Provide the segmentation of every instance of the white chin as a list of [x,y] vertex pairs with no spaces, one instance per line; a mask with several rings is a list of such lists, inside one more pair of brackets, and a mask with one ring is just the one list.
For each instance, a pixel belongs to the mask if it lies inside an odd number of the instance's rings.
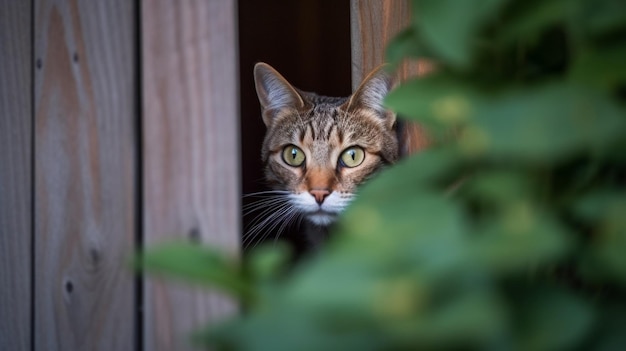
[[315,224],[319,226],[328,226],[333,223],[336,219],[337,216],[332,214],[326,213],[313,213],[315,214],[310,214],[306,216],[306,219]]

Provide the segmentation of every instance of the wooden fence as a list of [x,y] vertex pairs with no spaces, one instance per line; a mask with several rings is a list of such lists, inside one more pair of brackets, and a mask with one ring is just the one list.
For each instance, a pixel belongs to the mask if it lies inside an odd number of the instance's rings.
[[[172,238],[186,239],[219,246],[235,253],[239,248],[240,232],[238,79],[237,64],[237,5],[235,0],[106,0],[0,0],[0,350],[188,350],[187,333],[208,321],[234,313],[236,306],[225,298],[167,282],[132,276],[127,260],[141,247]],[[353,82],[358,82],[365,73],[383,61],[384,43],[408,22],[409,10],[406,0],[351,0]],[[409,68],[403,71],[406,76],[417,70]]]

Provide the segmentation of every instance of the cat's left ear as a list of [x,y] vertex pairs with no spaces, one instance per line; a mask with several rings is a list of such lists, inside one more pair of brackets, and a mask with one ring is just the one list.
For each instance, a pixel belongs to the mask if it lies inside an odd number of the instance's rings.
[[382,119],[389,128],[392,128],[395,122],[395,114],[387,109],[383,106],[383,101],[386,95],[394,88],[396,81],[392,75],[387,71],[385,65],[381,65],[370,73],[352,95],[345,106],[346,110],[362,108],[372,111]]
[[304,101],[296,89],[277,71],[269,65],[261,62],[254,65],[254,73],[255,85],[262,111],[263,120],[266,126],[272,125],[275,119],[277,112],[286,109],[299,109],[304,107]]

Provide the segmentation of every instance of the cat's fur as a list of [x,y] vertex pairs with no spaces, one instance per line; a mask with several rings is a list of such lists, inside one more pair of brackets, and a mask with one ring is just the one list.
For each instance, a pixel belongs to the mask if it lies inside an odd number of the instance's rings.
[[[261,152],[267,182],[276,191],[276,195],[284,197],[283,211],[292,217],[303,216],[308,224],[304,231],[313,245],[322,242],[328,228],[354,197],[358,186],[375,174],[379,169],[395,162],[398,157],[398,141],[396,135],[396,116],[382,106],[383,98],[392,89],[393,78],[381,68],[375,70],[365,78],[361,85],[351,96],[343,98],[321,96],[313,93],[302,91],[294,87],[272,67],[264,63],[258,63],[254,69],[255,84],[262,111],[262,117],[267,129]],[[364,152],[363,162],[354,167],[348,167],[340,159],[343,152],[352,147],[361,148]],[[289,156],[300,151],[304,152],[304,160],[300,166],[289,165],[282,153],[287,152]],[[297,151],[284,150],[296,145]],[[350,156],[354,160],[354,152],[350,151]]]

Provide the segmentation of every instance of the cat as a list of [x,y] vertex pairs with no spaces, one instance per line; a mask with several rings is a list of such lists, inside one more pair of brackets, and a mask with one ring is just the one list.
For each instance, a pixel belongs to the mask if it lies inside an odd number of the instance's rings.
[[266,128],[261,154],[266,182],[273,190],[263,193],[270,198],[254,203],[253,207],[267,206],[258,223],[246,236],[257,236],[261,228],[283,226],[296,219],[304,219],[304,234],[313,248],[317,247],[326,240],[329,226],[335,222],[338,216],[355,197],[358,187],[383,168],[396,162],[399,156],[396,115],[383,107],[383,99],[393,87],[394,79],[382,66],[370,73],[350,97],[329,97],[303,91],[293,86],[279,73],[267,63],[257,63],[254,68],[255,87],[260,104],[262,118]]

